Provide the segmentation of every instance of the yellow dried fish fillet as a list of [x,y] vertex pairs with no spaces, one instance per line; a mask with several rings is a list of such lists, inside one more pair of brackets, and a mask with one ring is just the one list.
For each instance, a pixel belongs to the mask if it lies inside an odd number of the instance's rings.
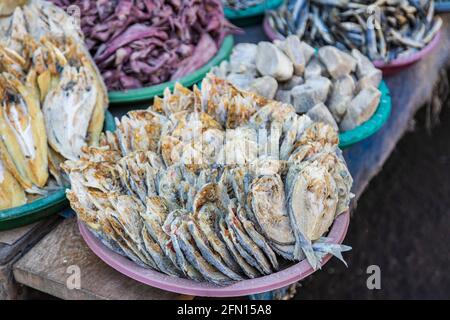
[[26,190],[32,188],[29,182],[38,187],[44,187],[48,179],[48,161],[47,138],[45,130],[44,119],[40,107],[39,99],[36,95],[37,91],[35,86],[36,76],[34,72],[30,72],[26,87],[20,81],[10,74],[3,73],[0,81],[0,85],[5,89],[4,94],[0,99],[1,106],[0,119],[0,132],[2,136],[2,150],[9,155],[9,160],[5,162],[9,169]]
[[13,175],[8,171],[6,167],[0,158],[0,210],[2,210],[20,206],[26,203],[27,199],[25,193],[23,189]]

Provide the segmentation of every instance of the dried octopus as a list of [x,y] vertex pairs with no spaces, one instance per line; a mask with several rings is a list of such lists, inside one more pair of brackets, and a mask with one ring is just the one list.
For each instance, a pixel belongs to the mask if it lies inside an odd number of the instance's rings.
[[282,268],[284,260],[299,261],[306,258],[315,269],[319,268],[322,258],[329,252],[342,260],[341,252],[351,249],[346,246],[330,243],[325,235],[337,216],[348,210],[351,194],[352,179],[339,150],[337,132],[327,124],[314,122],[306,116],[297,115],[292,106],[269,100],[248,92],[240,91],[224,80],[209,76],[202,82],[201,90],[196,87],[191,91],[177,84],[172,94],[168,89],[148,110],[132,111],[117,121],[117,131],[102,134],[100,147],[86,147],[80,160],[64,162],[63,166],[70,178],[71,189],[67,191],[67,196],[78,217],[107,247],[144,267],[154,269],[169,275],[225,285],[241,280],[270,274]]

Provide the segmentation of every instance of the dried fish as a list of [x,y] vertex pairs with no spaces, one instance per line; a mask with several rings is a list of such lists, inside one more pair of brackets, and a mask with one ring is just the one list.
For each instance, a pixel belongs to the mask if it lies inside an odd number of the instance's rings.
[[[61,163],[68,159],[77,160],[87,146],[98,146],[104,120],[104,114],[108,104],[106,89],[98,71],[86,48],[81,45],[81,34],[67,13],[48,2],[39,0],[25,2],[17,1],[13,14],[1,18],[2,22],[8,24],[8,29],[0,31],[0,132],[2,136],[0,143],[1,157],[5,166],[26,192],[45,195],[55,189],[55,185],[62,187],[67,184],[66,178],[60,168]],[[0,9],[11,13],[11,3],[4,3]]]
[[[102,138],[102,147],[83,148],[83,155],[80,160],[66,161],[63,166],[70,179],[71,189],[66,193],[79,218],[111,249],[144,266],[175,276],[222,285],[273,273],[281,267],[280,258],[292,261],[306,259],[316,270],[326,254],[330,253],[341,259],[346,247],[330,243],[325,237],[336,216],[348,210],[351,194],[352,179],[338,148],[338,134],[333,127],[322,122],[315,122],[306,115],[297,115],[292,106],[270,101],[248,92],[241,91],[227,82],[210,75],[202,81],[202,91],[195,88],[193,92],[178,85],[175,93],[166,93],[164,98],[139,115],[132,112],[117,122],[119,129],[116,133],[106,133]],[[135,143],[133,133],[137,126],[132,120],[144,127],[157,123],[161,124],[158,139],[151,143]],[[212,129],[215,137],[222,137],[215,153],[195,139]],[[250,148],[253,158],[243,154],[244,161],[227,161],[224,152],[243,152]],[[282,147],[283,160],[268,151],[272,142]],[[150,145],[160,146],[160,141],[177,141],[170,150],[157,147],[152,151]],[[192,154],[194,147],[199,157],[192,163],[183,163],[186,153]],[[202,113],[202,109],[211,109],[211,114]],[[264,138],[258,130],[262,130],[268,135]]]
[[6,209],[18,206],[25,204],[27,200],[26,195],[22,187],[14,177],[8,170],[5,166],[0,157],[0,210]]
[[298,35],[300,39],[315,47],[320,47],[326,45],[333,45],[340,49],[350,51],[356,48],[372,60],[383,60],[388,62],[401,56],[405,57],[413,52],[410,48],[421,49],[430,43],[442,26],[442,19],[434,14],[434,1],[401,1],[367,0],[286,0],[282,6],[275,10],[267,11],[266,16],[270,25],[279,38],[285,38],[291,35]]

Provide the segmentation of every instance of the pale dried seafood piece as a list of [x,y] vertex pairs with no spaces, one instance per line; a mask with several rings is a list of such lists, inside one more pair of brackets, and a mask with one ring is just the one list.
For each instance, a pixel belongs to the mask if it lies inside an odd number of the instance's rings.
[[318,56],[320,60],[325,66],[329,74],[335,79],[337,79],[343,76],[348,75],[352,72],[354,72],[356,67],[356,60],[350,55],[340,50],[335,47],[329,46],[323,46],[318,51]]
[[293,64],[294,70],[294,75],[303,75],[306,65],[309,59],[305,55],[303,51],[302,52],[301,42],[299,38],[295,36],[288,36],[285,41],[279,41],[275,43],[287,56]]
[[258,49],[256,59],[256,65],[259,72],[261,74],[264,76],[270,76],[280,81],[285,81],[291,78],[293,74],[294,70],[293,64],[285,54],[278,48],[270,42],[260,42],[258,45]]
[[249,90],[253,91],[259,95],[264,97],[268,99],[272,99],[274,98],[278,88],[278,84],[276,80],[273,78],[269,76],[263,76],[263,77],[253,80],[249,85]]
[[329,110],[324,103],[321,102],[312,108],[308,110],[307,114],[311,119],[312,120],[316,122],[322,122],[327,124],[333,127],[336,131],[338,130],[338,126],[332,115]]
[[[301,41],[297,35],[290,35],[285,39],[259,43],[256,51],[256,59],[246,57],[242,63],[238,60],[243,55],[242,51],[246,44],[241,44],[235,49],[237,54],[231,55],[230,60],[211,70],[214,75],[230,81],[240,89],[255,93],[261,96],[294,106],[296,112],[302,115],[318,105],[310,114],[316,121],[323,121],[344,131],[350,130],[354,128],[347,125],[340,125],[354,98],[363,90],[379,86],[382,79],[382,72],[374,66],[370,60],[355,49],[350,54],[332,46],[319,47],[316,55],[313,48]],[[231,99],[221,100],[219,105],[223,115],[230,110]],[[230,97],[239,96],[239,91],[234,88],[230,91]],[[244,108],[253,112],[260,112],[254,108]],[[323,109],[324,104],[329,111],[331,115]],[[233,122],[233,126],[227,125],[227,129],[235,126]],[[369,119],[365,118],[359,125]],[[252,53],[255,45],[251,45]],[[259,107],[264,110],[264,105]],[[243,124],[244,120],[238,123]]]
[[353,98],[340,124],[340,128],[345,131],[354,129],[354,128],[368,120],[374,114],[379,103],[381,98],[381,92],[374,87],[370,86],[362,90],[361,90],[357,96]]

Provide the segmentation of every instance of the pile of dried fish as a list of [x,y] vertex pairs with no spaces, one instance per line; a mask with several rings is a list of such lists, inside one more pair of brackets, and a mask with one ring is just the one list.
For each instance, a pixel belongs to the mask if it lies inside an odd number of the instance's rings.
[[265,2],[267,0],[222,0],[224,7],[229,8],[235,10],[241,10],[256,6],[261,4]]
[[71,190],[67,190],[67,197],[78,216],[105,245],[141,265],[170,275],[222,285],[248,278],[253,278],[272,273],[281,268],[280,256],[290,261],[298,261],[306,258],[314,268],[319,268],[321,259],[329,252],[341,259],[341,253],[351,248],[331,243],[325,236],[336,216],[348,210],[351,194],[352,179],[338,148],[338,134],[331,126],[313,121],[307,116],[299,116],[291,106],[238,90],[226,81],[210,76],[203,81],[201,91],[195,86],[193,92],[177,84],[172,94],[167,89],[163,98],[157,98],[148,110],[132,111],[117,122],[117,132],[106,132],[101,141],[101,147],[85,148],[85,155],[79,161],[66,161],[63,166],[70,178]]
[[67,159],[76,160],[80,156],[82,148],[88,145],[98,145],[104,121],[104,113],[108,103],[106,89],[96,68],[86,49],[81,45],[75,31],[71,29],[65,33],[57,16],[52,14],[53,10],[62,14],[59,18],[65,17],[64,12],[53,5],[38,0],[24,6],[16,8],[12,17],[8,17],[9,26],[6,32],[0,35],[0,157],[2,162],[0,166],[0,183],[2,187],[0,193],[0,208],[4,209],[23,204],[27,201],[24,191],[32,195],[44,195],[48,192],[65,184],[60,164]]
[[265,97],[293,105],[297,113],[301,114],[305,113],[315,121],[322,121],[342,131],[352,130],[372,117],[380,101],[381,92],[377,89],[382,79],[382,72],[374,67],[372,63],[356,49],[349,54],[334,47],[328,46],[321,47],[316,56],[314,49],[296,36],[291,35],[282,41],[277,40],[273,43],[263,41],[258,44],[242,43],[235,46],[229,61],[224,61],[217,67],[213,68],[211,72],[217,76],[228,80],[241,89],[254,92]]
[[388,62],[397,58],[406,57],[420,50],[433,40],[442,25],[442,19],[434,14],[434,0],[299,0],[287,0],[284,5],[277,10],[268,12],[268,20],[271,27],[282,37],[292,34],[298,35],[303,40],[316,47],[327,45],[332,45],[345,50],[358,49],[372,60],[383,60]]
[[78,7],[82,30],[86,38],[86,43],[94,59],[101,71],[107,86],[111,90],[118,90],[138,88],[162,83],[166,81],[178,79],[196,70],[208,62],[216,53],[226,35],[235,28],[224,18],[223,8],[220,0],[158,0],[154,1],[140,0],[78,0],[74,1],[62,0],[51,0],[56,4],[65,9]]

